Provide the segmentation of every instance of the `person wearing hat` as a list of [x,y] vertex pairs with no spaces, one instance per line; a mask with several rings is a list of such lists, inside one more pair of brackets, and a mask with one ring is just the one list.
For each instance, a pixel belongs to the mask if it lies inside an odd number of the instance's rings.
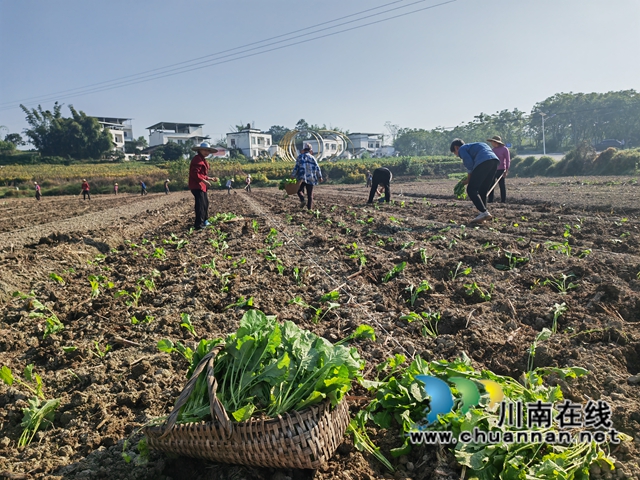
[[[497,135],[487,140],[491,146],[493,151],[500,161],[494,179],[494,183],[499,180],[498,184],[500,189],[501,203],[506,203],[506,185],[505,181],[510,165],[510,154],[509,150],[502,141],[500,136]],[[493,203],[495,189],[489,193],[488,200],[489,203]]]
[[34,182],[36,192],[35,197],[37,201],[40,201],[41,197],[41,189],[40,185],[36,182]]
[[166,179],[164,183],[164,190],[166,195],[168,195],[170,193],[169,188],[170,179]]
[[114,183],[114,194],[117,195],[118,195],[118,183],[116,183],[118,182]]
[[301,182],[297,194],[300,200],[300,206],[304,207],[305,203],[304,192],[306,188],[307,196],[307,208],[311,210],[313,202],[313,187],[323,181],[322,173],[317,161],[313,155],[312,148],[309,143],[305,143],[301,154],[297,157],[295,166],[292,172],[291,176]]
[[218,182],[217,178],[208,176],[209,164],[206,160],[206,157],[213,153],[217,152],[217,149],[211,147],[208,142],[204,142],[191,148],[198,153],[191,160],[189,171],[188,187],[191,191],[195,200],[195,218],[194,229],[199,230],[204,229],[208,224],[208,212],[209,202],[207,194],[207,186],[211,185],[210,181]]
[[249,193],[251,192],[251,181],[252,179],[250,174],[247,174],[246,178],[245,179],[245,185],[244,189]]
[[83,179],[82,182],[81,189],[81,193],[83,197],[83,201],[87,199],[91,200],[90,193],[90,187],[86,179]]
[[468,172],[468,176],[464,183],[467,185],[467,194],[480,213],[469,223],[480,223],[492,219],[491,215],[486,207],[488,190],[492,187],[495,175],[499,162],[498,158],[486,143],[480,142],[465,144],[463,140],[459,139],[454,139],[450,146],[450,151],[461,159]]

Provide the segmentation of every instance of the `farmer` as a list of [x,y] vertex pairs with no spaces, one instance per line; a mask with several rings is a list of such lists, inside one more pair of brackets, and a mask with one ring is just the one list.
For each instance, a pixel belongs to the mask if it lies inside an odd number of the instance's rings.
[[245,179],[245,185],[244,189],[249,193],[251,192],[251,183],[252,179],[250,174],[247,174],[246,178]]
[[[505,181],[510,165],[510,153],[508,149],[502,141],[500,136],[497,135],[487,140],[491,146],[493,151],[499,159],[499,164],[493,181],[494,183],[499,180],[498,184],[500,189],[501,203],[506,203],[506,186]],[[493,203],[494,197],[494,189],[489,193],[488,200],[489,203]]]
[[460,139],[454,139],[450,146],[450,151],[461,159],[468,172],[467,178],[464,182],[467,186],[467,192],[468,196],[480,213],[470,223],[478,223],[493,219],[486,207],[487,201],[487,194],[493,183],[499,161],[496,155],[486,143],[479,142],[466,144]]
[[371,187],[372,183],[372,175],[370,171],[367,171],[366,174],[366,187],[369,188]]
[[305,143],[301,154],[297,157],[295,166],[292,172],[291,176],[301,181],[297,194],[300,200],[300,208],[305,206],[304,192],[305,188],[307,193],[307,208],[311,210],[313,202],[313,187],[319,183],[324,181],[321,170],[315,158],[312,154],[312,148],[309,143]]
[[87,199],[91,200],[90,193],[90,187],[86,179],[83,179],[82,182],[81,189],[81,193],[83,197],[83,201]]
[[40,201],[41,197],[41,189],[40,185],[36,182],[34,182],[36,192],[35,197],[37,201]]
[[141,193],[142,197],[143,196],[147,195],[147,189],[146,184],[142,181],[140,181]]
[[392,173],[388,168],[382,167],[374,170],[372,177],[371,184],[371,188],[369,198],[367,203],[373,203],[374,196],[378,190],[379,185],[384,188],[385,196],[385,202],[390,202],[390,182],[392,178]]
[[114,183],[114,194],[117,195],[118,195],[118,183],[116,183],[118,182]]
[[205,142],[191,148],[198,153],[192,159],[190,164],[188,186],[195,198],[195,220],[194,229],[199,230],[204,229],[208,224],[208,211],[209,203],[207,193],[207,186],[211,185],[210,181],[218,182],[217,178],[208,176],[209,165],[205,158],[209,155],[218,151],[211,147],[209,143]]
[[164,183],[164,190],[166,195],[168,195],[170,193],[169,188],[170,179],[166,179]]
[[232,179],[228,179],[226,183],[226,187],[229,195],[230,195],[230,191],[232,188],[232,184],[233,180]]

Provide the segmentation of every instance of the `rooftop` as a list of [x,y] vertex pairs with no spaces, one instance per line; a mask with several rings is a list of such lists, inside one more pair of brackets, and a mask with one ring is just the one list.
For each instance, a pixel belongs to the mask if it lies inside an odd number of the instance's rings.
[[151,130],[171,130],[177,132],[184,130],[189,128],[187,127],[201,127],[205,124],[189,123],[165,122],[160,122],[158,123],[146,128],[146,129]]

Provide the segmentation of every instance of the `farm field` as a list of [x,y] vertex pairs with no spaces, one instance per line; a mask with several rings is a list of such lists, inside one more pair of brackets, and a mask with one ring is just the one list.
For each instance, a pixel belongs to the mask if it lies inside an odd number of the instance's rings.
[[[186,380],[187,361],[179,355],[158,352],[157,343],[164,338],[193,347],[200,338],[222,337],[236,330],[244,308],[229,306],[252,296],[255,308],[302,326],[332,341],[344,338],[362,323],[374,327],[378,339],[354,342],[366,362],[365,378],[375,380],[376,366],[394,354],[439,361],[469,356],[474,367],[517,378],[527,371],[531,344],[543,328],[553,329],[553,305],[565,303],[566,309],[557,319],[557,332],[536,346],[535,367],[584,367],[590,374],[576,379],[549,377],[571,401],[604,400],[613,407],[613,428],[634,438],[609,449],[617,468],[611,473],[593,466],[591,478],[640,478],[640,185],[628,177],[587,177],[579,178],[509,179],[509,203],[490,206],[494,220],[480,227],[463,227],[476,214],[470,202],[451,198],[455,179],[392,184],[392,205],[364,205],[368,191],[363,185],[318,186],[314,212],[299,208],[298,201],[273,188],[210,193],[210,215],[229,212],[241,217],[199,232],[189,232],[193,217],[193,196],[188,192],[146,195],[95,196],[91,202],[72,197],[10,199],[0,202],[0,366],[8,366],[19,379],[28,364],[42,377],[44,396],[61,400],[51,428],[36,434],[30,446],[17,448],[23,412],[30,394],[18,385],[0,384],[0,477],[79,479],[370,479],[374,478],[459,479],[464,473],[450,452],[434,447],[416,447],[407,455],[391,460],[397,472],[391,473],[371,455],[356,450],[349,436],[325,468],[315,472],[220,465],[154,452],[145,461],[136,447],[140,427],[152,418],[168,415]],[[32,293],[65,327],[45,337],[45,318],[33,318],[34,298],[10,297],[13,292]],[[322,294],[339,291],[338,305],[317,322],[311,310],[290,302],[295,296],[317,307]],[[422,324],[400,319],[411,311],[440,312],[436,336],[426,334]],[[369,432],[385,453],[403,443],[397,428]],[[408,288],[425,280],[431,285],[410,307]],[[356,386],[350,404],[352,414],[366,401],[367,391]],[[189,314],[196,336],[180,326],[182,313]],[[384,275],[405,261],[407,267],[387,282]],[[473,282],[481,290],[467,294]]]

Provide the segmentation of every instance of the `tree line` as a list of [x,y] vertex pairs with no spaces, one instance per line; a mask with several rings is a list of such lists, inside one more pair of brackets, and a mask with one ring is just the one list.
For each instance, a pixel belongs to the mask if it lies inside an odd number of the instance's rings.
[[606,139],[616,139],[624,142],[626,146],[640,147],[640,95],[634,89],[614,92],[602,93],[562,93],[554,95],[534,105],[530,114],[517,110],[503,110],[494,114],[480,113],[469,122],[451,129],[440,127],[431,130],[406,128],[399,128],[393,145],[402,155],[439,155],[449,153],[449,145],[454,138],[462,138],[467,142],[484,141],[494,135],[500,135],[504,141],[511,144],[514,151],[518,152],[542,150],[543,133],[542,128],[542,113],[545,119],[545,141],[547,151],[564,152],[585,143],[592,145]]

